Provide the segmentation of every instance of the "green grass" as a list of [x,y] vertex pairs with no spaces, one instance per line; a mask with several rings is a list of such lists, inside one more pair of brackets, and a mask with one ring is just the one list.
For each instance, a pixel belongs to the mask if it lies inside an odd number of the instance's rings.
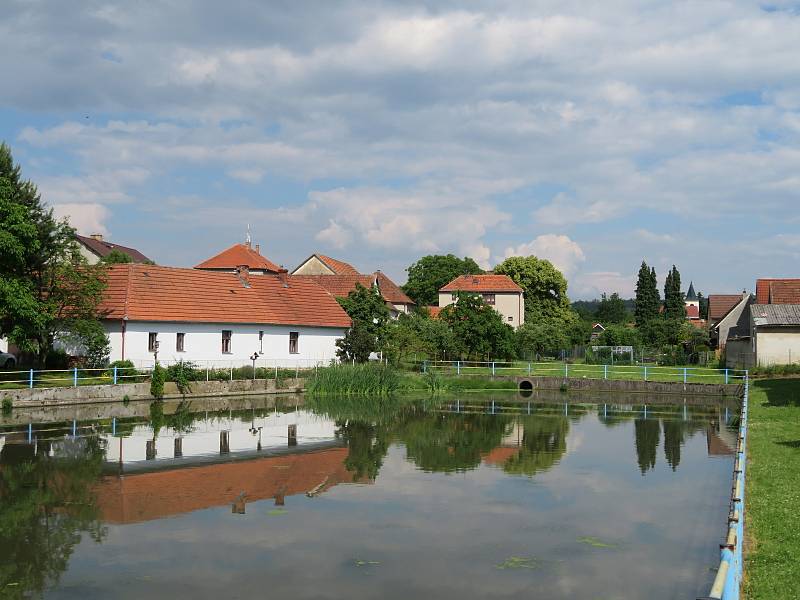
[[308,392],[312,395],[328,394],[341,395],[389,395],[397,391],[401,386],[402,377],[399,371],[393,367],[372,363],[350,365],[346,364],[320,368],[308,381],[306,387]]
[[749,410],[746,534],[748,541],[745,565],[745,582],[746,599],[755,600],[800,599],[800,379],[760,380],[752,385]]
[[[527,362],[513,361],[515,362],[496,362],[494,374],[498,376],[522,376],[530,374],[536,376],[562,377],[566,375],[571,378],[579,378],[619,380],[643,380],[645,375],[645,367],[634,365],[609,365],[607,369],[603,365],[581,364],[569,364],[565,369],[565,364],[557,362],[545,363],[530,363],[530,370]],[[686,371],[686,382],[691,383],[721,384],[725,382],[725,374],[719,370],[705,367],[691,366],[653,366],[647,365],[647,380],[651,381],[683,383],[684,379],[684,367]],[[460,375],[492,376],[492,366],[475,366],[461,364]],[[456,375],[458,370],[454,363],[430,365],[427,368],[441,375]],[[730,371],[728,383],[734,383],[741,381],[733,376],[741,376],[740,372]]]

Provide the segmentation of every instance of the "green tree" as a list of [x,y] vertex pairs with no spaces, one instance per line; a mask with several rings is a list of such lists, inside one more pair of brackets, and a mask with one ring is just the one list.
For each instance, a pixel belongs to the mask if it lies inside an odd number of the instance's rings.
[[510,257],[495,267],[494,273],[507,275],[524,289],[526,321],[559,321],[563,323],[572,323],[578,319],[577,314],[572,310],[567,293],[567,282],[563,275],[550,261],[532,256],[526,257]]
[[120,250],[115,248],[107,255],[101,259],[101,262],[108,264],[123,264],[132,263],[133,261],[132,257],[128,254]]
[[57,338],[68,335],[74,340],[89,330],[84,322],[97,320],[99,305],[105,285],[104,267],[87,265],[81,254],[74,232],[66,220],[56,220],[51,209],[46,208],[34,184],[22,179],[19,166],[14,164],[10,149],[6,144],[0,144],[0,337],[6,337],[24,351],[36,353],[40,365],[44,363]]
[[544,356],[558,357],[562,351],[570,348],[570,342],[562,325],[555,322],[527,322],[516,330],[518,355],[523,358],[531,360]]
[[514,329],[503,322],[502,317],[478,295],[469,293],[459,293],[455,303],[444,308],[438,318],[448,323],[455,337],[459,342],[462,354],[467,358],[472,357],[481,358],[506,358],[514,356]]
[[682,421],[675,419],[664,419],[662,423],[664,438],[664,452],[666,460],[674,472],[680,464],[681,456],[681,449],[684,443],[687,428]]
[[596,320],[604,325],[608,324],[620,324],[628,322],[629,315],[625,307],[624,301],[620,298],[619,294],[615,292],[608,296],[604,293],[601,298],[596,314]]
[[699,313],[700,319],[704,320],[708,320],[708,314],[709,300],[700,292],[697,293],[699,304]]
[[622,325],[611,325],[606,328],[597,340],[597,345],[608,346],[631,346],[636,347],[642,344],[639,332],[635,329]]
[[634,318],[636,326],[639,327],[659,316],[660,300],[657,285],[657,281],[655,269],[649,267],[644,260],[639,270],[636,288]]
[[345,297],[336,299],[353,321],[353,326],[344,337],[337,341],[337,355],[341,359],[347,361],[366,362],[372,352],[379,352],[386,340],[387,326],[390,320],[390,312],[383,299],[376,290],[367,288],[357,283],[354,289]]
[[438,305],[438,290],[457,277],[468,274],[480,274],[484,272],[473,259],[466,257],[462,259],[452,254],[446,255],[429,255],[421,258],[406,269],[408,276],[406,284],[402,286],[403,291],[419,306]]
[[550,469],[561,460],[566,451],[566,441],[570,428],[569,420],[563,416],[542,415],[535,418],[525,418],[520,420],[523,425],[523,434],[520,452],[516,455],[509,458],[503,466],[505,472],[512,474],[526,475],[530,477]]
[[674,264],[672,270],[668,273],[665,284],[665,307],[664,314],[667,319],[674,319],[678,320],[686,318],[686,309],[684,297],[681,287],[681,279],[680,274]]

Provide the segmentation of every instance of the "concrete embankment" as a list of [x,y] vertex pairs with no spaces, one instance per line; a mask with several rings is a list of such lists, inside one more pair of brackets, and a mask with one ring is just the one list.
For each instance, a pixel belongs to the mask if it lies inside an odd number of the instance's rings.
[[[130,401],[154,399],[150,394],[150,382],[129,384],[7,390],[0,391],[0,398],[10,398],[14,407],[37,407],[88,404],[123,401],[127,397]],[[268,379],[221,381],[207,381],[191,382],[189,391],[185,396],[179,392],[175,383],[167,382],[164,386],[164,400],[171,399],[238,396],[291,393],[302,392],[305,386],[305,379],[288,378],[281,380]]]
[[522,390],[557,390],[566,387],[568,391],[622,392],[629,393],[667,394],[721,396],[742,397],[744,389],[743,383],[729,384],[719,384],[666,382],[635,380],[612,380],[581,378],[547,377],[532,377],[519,376],[508,378],[516,381],[518,388]]

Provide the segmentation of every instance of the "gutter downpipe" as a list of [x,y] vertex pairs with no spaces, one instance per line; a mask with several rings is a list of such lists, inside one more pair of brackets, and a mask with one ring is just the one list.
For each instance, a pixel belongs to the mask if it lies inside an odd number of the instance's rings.
[[121,360],[125,360],[125,341],[126,327],[128,318],[126,314],[122,319],[121,336]]

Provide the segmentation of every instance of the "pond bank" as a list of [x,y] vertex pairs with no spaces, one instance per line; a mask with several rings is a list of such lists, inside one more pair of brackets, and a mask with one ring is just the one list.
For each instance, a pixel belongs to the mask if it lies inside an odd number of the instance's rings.
[[[150,382],[128,384],[7,390],[0,393],[0,398],[9,398],[15,408],[89,404],[109,402],[121,402],[127,397],[130,401],[143,400],[153,400],[150,391]],[[279,380],[267,379],[220,381],[205,381],[191,382],[188,394],[181,394],[173,381],[164,384],[164,400],[172,399],[237,396],[294,393],[303,391],[305,387],[305,379],[288,378]]]

